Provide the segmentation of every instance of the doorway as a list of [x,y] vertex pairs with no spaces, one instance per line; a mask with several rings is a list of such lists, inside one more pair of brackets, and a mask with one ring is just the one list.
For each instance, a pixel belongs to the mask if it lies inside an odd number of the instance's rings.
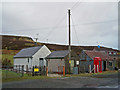
[[103,67],[104,67],[103,71],[106,71],[107,65],[107,61],[103,61]]

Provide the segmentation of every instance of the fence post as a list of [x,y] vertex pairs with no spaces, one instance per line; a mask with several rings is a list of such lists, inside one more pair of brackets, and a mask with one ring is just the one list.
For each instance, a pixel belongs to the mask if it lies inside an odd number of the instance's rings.
[[24,65],[22,65],[22,78],[24,75]]
[[94,64],[94,73],[96,73],[96,68]]
[[46,67],[46,76],[48,76],[48,67]]
[[28,65],[26,65],[26,73],[28,73]]
[[63,65],[63,76],[65,76],[65,67]]
[[19,74],[20,72],[20,64],[19,66]]
[[17,64],[16,66],[16,74],[17,72]]
[[6,80],[7,78],[8,70],[8,66],[6,66]]
[[40,66],[38,67],[39,69],[39,76],[40,74]]
[[45,65],[44,67],[44,70],[43,71],[45,76]]
[[89,65],[89,73],[91,73],[91,65]]
[[34,67],[33,65],[32,76],[34,76]]

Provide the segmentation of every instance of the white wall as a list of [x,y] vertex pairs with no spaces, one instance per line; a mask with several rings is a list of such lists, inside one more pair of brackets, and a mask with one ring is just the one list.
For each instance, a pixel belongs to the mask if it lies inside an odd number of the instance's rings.
[[[29,69],[30,68],[34,66],[39,66],[40,64],[39,60],[40,62],[39,58],[44,58],[44,63],[43,61],[44,65],[45,66],[46,66],[46,62],[45,57],[49,55],[51,52],[45,45],[44,46],[39,49],[41,50],[38,50],[32,57],[34,58],[30,59],[32,58],[29,58],[29,64],[28,62],[28,58],[14,58],[14,65],[24,65],[24,69],[26,70],[26,66],[27,64]],[[42,66],[42,63],[41,64]]]
[[[14,58],[14,65],[24,65],[24,70],[26,70],[26,66],[27,64],[29,69],[31,66],[31,60],[32,62],[31,58],[29,58],[29,62],[28,63],[28,58]],[[14,68],[16,68],[15,66]]]
[[[45,45],[44,46],[40,48],[41,49],[37,51],[33,56],[32,62],[33,61],[32,65],[35,66],[35,65],[39,66],[40,65],[41,67],[42,63],[45,65],[43,66],[46,66],[46,62],[45,57],[47,57],[51,52]],[[39,58],[44,58],[44,62],[41,63],[40,62]]]

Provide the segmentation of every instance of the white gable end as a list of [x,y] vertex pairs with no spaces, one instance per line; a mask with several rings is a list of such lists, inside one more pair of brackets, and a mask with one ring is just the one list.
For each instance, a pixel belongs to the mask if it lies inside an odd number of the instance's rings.
[[[51,52],[45,45],[39,49],[32,57],[34,58],[32,59],[33,65],[41,66],[41,64],[45,66],[46,66],[46,62],[45,57],[47,57]],[[43,58],[43,62],[39,60],[41,59],[39,58]]]

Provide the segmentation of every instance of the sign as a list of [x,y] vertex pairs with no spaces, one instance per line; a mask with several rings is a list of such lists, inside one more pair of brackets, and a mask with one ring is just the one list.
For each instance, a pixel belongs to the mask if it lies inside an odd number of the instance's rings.
[[76,61],[76,65],[79,65],[79,61]]
[[71,63],[71,60],[69,60],[69,63]]
[[39,72],[39,69],[38,68],[34,68],[34,72]]
[[98,45],[98,48],[100,48],[100,45]]

